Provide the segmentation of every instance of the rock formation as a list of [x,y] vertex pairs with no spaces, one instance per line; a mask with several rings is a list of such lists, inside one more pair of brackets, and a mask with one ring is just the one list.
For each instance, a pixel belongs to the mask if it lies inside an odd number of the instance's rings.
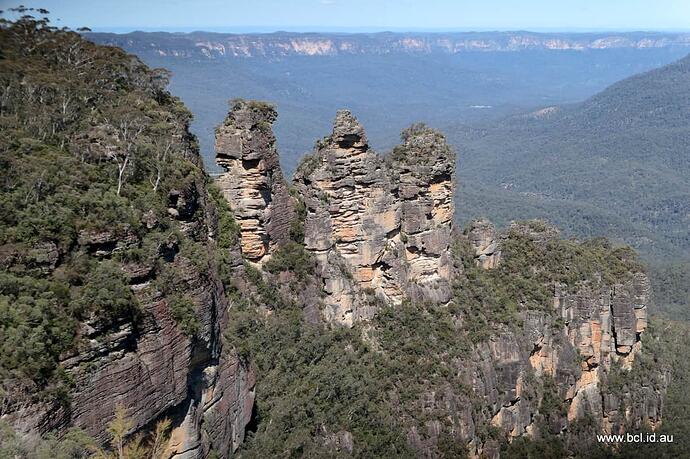
[[[338,111],[331,135],[320,141],[294,174],[295,198],[304,203],[303,226],[304,248],[317,259],[315,278],[322,281],[321,314],[324,321],[348,326],[371,319],[382,305],[396,307],[406,298],[435,303],[440,307],[451,304],[450,281],[461,275],[450,252],[453,219],[454,157],[440,133],[419,124],[403,131],[402,143],[384,158],[370,150],[364,129],[350,112]],[[470,456],[498,457],[499,444],[482,437],[478,431],[491,425],[511,438],[540,435],[544,428],[557,435],[578,419],[593,419],[603,432],[620,433],[626,425],[658,427],[663,409],[664,379],[662,374],[650,375],[649,384],[610,389],[612,374],[629,371],[641,349],[640,334],[645,331],[650,282],[641,271],[613,282],[596,275],[577,285],[553,284],[553,300],[543,309],[527,309],[519,311],[519,326],[496,325],[489,338],[473,344],[468,358],[457,364],[467,392],[458,392],[452,387],[424,394],[425,410],[447,412],[457,441],[466,446]],[[282,179],[270,131],[260,131],[261,119],[273,120],[270,110],[268,118],[257,118],[257,106],[239,102],[219,132],[218,158],[228,171],[220,180],[225,194],[241,226],[242,255],[250,261],[261,262],[288,236],[298,214],[280,215],[280,230],[273,233],[271,223],[281,209],[273,206],[279,193],[291,199]],[[464,236],[476,266],[488,272],[498,271],[511,254],[503,249],[513,238],[522,238],[538,249],[548,247],[558,239],[558,230],[542,222],[515,223],[505,232],[497,232],[489,221],[474,221]],[[251,385],[253,375],[238,362],[228,362],[235,376],[230,378],[231,392],[243,395],[229,401],[238,417],[215,430],[235,447],[241,439],[240,433],[253,396]],[[425,432],[413,427],[407,432],[409,444],[422,455],[432,456],[444,427],[440,421],[430,421]],[[357,440],[347,429],[323,441],[337,450],[354,450]],[[211,381],[223,381],[212,368],[203,372],[201,387],[212,387]],[[563,409],[555,414],[545,412],[541,403],[548,397]],[[215,389],[204,389],[200,406],[214,399]],[[261,201],[240,196],[238,192],[249,188]],[[219,418],[206,415],[205,425],[213,425]],[[255,230],[262,234],[260,246],[250,233]],[[239,128],[244,115],[253,120]],[[263,154],[254,155],[252,140]],[[198,418],[193,409],[186,419]],[[473,410],[461,406],[479,406]]]
[[176,34],[172,37],[138,33],[124,34],[102,33],[89,33],[88,38],[98,43],[121,47],[140,56],[150,54],[178,59],[191,58],[208,60],[263,58],[282,58],[290,56],[329,56],[405,54],[418,55],[459,54],[467,52],[517,52],[531,50],[558,50],[579,51],[609,49],[641,49],[690,46],[690,36],[686,33],[656,33],[576,34],[517,32],[461,32],[428,34],[424,33],[390,33],[377,35],[367,34],[334,34],[279,32],[272,34],[227,34],[195,32],[190,34]]
[[[25,16],[1,29],[5,85],[2,146],[3,214],[0,247],[0,336],[2,344],[0,399],[0,455],[32,457],[43,433],[63,437],[71,427],[81,428],[103,447],[110,441],[109,425],[121,406],[127,411],[128,439],[135,441],[166,417],[172,424],[166,457],[190,459],[231,456],[240,448],[255,408],[255,397],[266,397],[247,455],[268,456],[398,455],[409,450],[420,457],[473,455],[497,458],[504,441],[548,431],[553,439],[566,437],[577,420],[592,420],[596,431],[619,433],[626,427],[660,426],[667,375],[640,357],[650,295],[649,280],[629,252],[598,241],[561,241],[556,230],[542,222],[522,222],[499,234],[486,220],[477,222],[451,246],[455,156],[439,132],[419,124],[402,132],[402,143],[384,158],[370,150],[363,128],[349,111],[338,111],[331,135],[322,140],[297,171],[292,191],[282,177],[271,126],[277,114],[270,105],[237,100],[217,135],[218,163],[227,170],[218,180],[222,190],[209,185],[188,125],[190,116],[160,85],[161,76],[126,54],[86,42],[79,36]],[[36,92],[45,81],[45,68],[65,76],[83,97],[73,97],[74,115],[57,124],[35,114],[37,108],[65,115],[65,100]],[[5,438],[28,440],[29,444],[5,449]],[[56,82],[54,94],[73,92]],[[87,59],[74,63],[75,48]],[[110,65],[93,68],[106,55]],[[364,320],[353,332],[336,325],[354,326]],[[264,447],[278,454],[261,454]]]
[[233,209],[235,217],[241,228],[241,246],[244,257],[253,262],[259,263],[269,254],[273,247],[282,243],[288,238],[290,223],[294,213],[294,207],[281,171],[273,133],[271,127],[278,114],[271,105],[255,102],[248,102],[240,100],[235,102],[225,121],[216,131],[216,147],[217,163],[227,171],[218,178],[217,183]]
[[[491,423],[514,437],[525,435],[532,436],[537,433],[535,421],[542,416],[538,401],[543,399],[544,393],[535,393],[534,377],[553,381],[556,398],[563,400],[564,414],[551,420],[553,431],[559,432],[574,421],[589,417],[606,433],[621,433],[629,427],[639,428],[644,425],[654,428],[660,424],[666,380],[662,370],[648,376],[646,385],[638,387],[633,383],[622,393],[616,394],[608,382],[616,367],[628,372],[641,349],[640,335],[647,328],[647,310],[650,303],[649,278],[643,272],[636,272],[612,285],[596,277],[581,285],[554,285],[553,311],[530,311],[522,314],[524,335],[508,331],[499,334],[477,348],[485,358],[478,361],[480,378],[472,384],[481,396],[492,399],[491,393],[498,390],[499,399],[492,402]],[[526,237],[538,245],[545,245],[559,234],[553,227],[537,221],[531,225],[513,224],[507,233],[498,235],[489,221],[484,220],[473,223],[466,237],[479,256],[488,252],[497,253],[496,249],[486,250],[491,245],[498,246],[495,241],[509,238],[511,233]],[[478,258],[474,261],[484,269],[496,269],[501,259],[486,263],[490,258]],[[483,451],[478,448],[474,452],[479,455]]]
[[407,276],[411,289],[407,291],[414,297],[433,299],[434,301],[443,302],[448,300],[445,283],[451,276],[450,245],[454,213],[454,194],[455,154],[447,144],[442,134],[421,124],[416,124],[402,132],[403,143],[395,148],[387,159],[397,181],[397,194],[401,202],[401,220],[400,235],[404,246]]
[[[254,371],[231,353],[223,349],[221,335],[227,324],[228,301],[215,269],[210,263],[201,270],[197,264],[181,252],[177,240],[158,246],[156,257],[148,261],[127,264],[123,269],[140,310],[137,319],[122,319],[114,324],[95,319],[80,324],[80,346],[62,356],[61,366],[74,382],[69,393],[69,406],[30,404],[6,417],[21,432],[46,432],[75,425],[105,444],[109,437],[106,429],[118,405],[125,407],[132,422],[132,432],[140,431],[162,417],[173,418],[173,429],[169,453],[176,458],[205,457],[212,448],[227,457],[241,442],[251,417],[254,400]],[[170,191],[168,213],[178,219],[186,237],[204,240],[215,237],[213,206],[207,202],[204,179],[200,176],[185,188]],[[125,246],[137,247],[142,241],[133,233],[118,237],[108,230],[81,234],[79,240],[84,250],[107,260]],[[195,337],[185,333],[171,313],[173,297],[179,295],[189,298],[200,323]],[[165,272],[176,272],[176,286],[160,283],[161,271],[155,266],[157,257],[162,257]],[[202,212],[185,212],[183,208],[190,206]]]
[[498,266],[501,255],[499,243],[494,226],[488,220],[480,219],[472,222],[468,232],[468,237],[470,244],[474,251],[475,263],[484,269],[492,269]]
[[306,205],[307,213],[304,224],[305,247],[316,255],[321,267],[327,296],[325,315],[327,320],[348,324],[371,316],[375,309],[371,307],[371,296],[390,304],[399,304],[405,295],[442,302],[448,300],[448,281],[451,271],[449,252],[453,213],[453,195],[454,156],[440,133],[420,125],[414,126],[403,133],[403,142],[385,160],[370,149],[363,128],[349,111],[338,111],[332,134],[318,143],[314,153],[300,165],[294,179],[296,188]]

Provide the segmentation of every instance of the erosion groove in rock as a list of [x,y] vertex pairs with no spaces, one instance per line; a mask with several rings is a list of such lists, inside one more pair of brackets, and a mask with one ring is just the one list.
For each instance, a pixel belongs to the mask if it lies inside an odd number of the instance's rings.
[[[497,457],[524,439],[545,440],[569,449],[584,431],[592,444],[595,433],[661,428],[669,370],[644,353],[643,342],[649,332],[650,282],[632,251],[601,240],[561,240],[558,230],[542,221],[517,222],[501,231],[485,220],[474,221],[464,233],[454,230],[455,155],[440,132],[418,123],[403,131],[400,145],[382,157],[370,149],[364,129],[350,111],[337,111],[332,133],[318,142],[296,173],[292,187],[283,179],[271,126],[277,115],[268,103],[236,100],[217,134],[217,159],[226,171],[214,185],[203,171],[195,140],[188,128],[191,116],[164,88],[164,76],[117,50],[99,47],[70,32],[50,28],[28,16],[0,28],[3,51],[3,99],[0,182],[4,183],[0,235],[0,305],[3,343],[0,431],[31,440],[52,433],[64,438],[76,426],[105,448],[121,406],[129,416],[128,441],[153,429],[163,418],[171,421],[165,454],[175,459],[230,458],[240,450],[253,457],[296,456]],[[67,92],[44,91],[46,68],[72,84]],[[83,95],[68,118],[63,96],[73,90]],[[74,49],[88,58],[76,63]],[[92,65],[104,59],[111,64],[103,68]]]
[[273,133],[271,127],[277,116],[275,109],[266,103],[234,101],[231,111],[223,124],[216,129],[216,153],[217,163],[227,171],[219,177],[217,182],[224,195],[234,210],[234,214],[241,228],[241,243],[243,255],[249,260],[260,263],[276,245],[283,243],[287,240],[294,207],[281,171]]
[[369,148],[364,129],[350,111],[337,112],[332,134],[318,143],[313,153],[305,159],[295,174],[295,186],[307,207],[305,223],[305,247],[317,255],[325,282],[327,320],[351,325],[355,322],[370,317],[375,311],[368,296],[378,298],[386,303],[399,304],[405,296],[440,302],[448,301],[451,267],[449,252],[453,215],[454,157],[441,134],[422,125],[414,126],[403,133],[403,143],[384,159]]

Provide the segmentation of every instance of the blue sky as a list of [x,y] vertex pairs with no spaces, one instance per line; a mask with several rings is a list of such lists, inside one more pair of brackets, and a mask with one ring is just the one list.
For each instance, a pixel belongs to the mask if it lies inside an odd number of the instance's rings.
[[43,7],[50,10],[53,18],[61,18],[57,24],[70,27],[89,26],[97,30],[127,31],[136,29],[145,30],[216,30],[245,32],[249,31],[304,30],[324,31],[333,30],[369,31],[384,30],[576,30],[690,30],[690,0],[224,0],[26,0],[22,1],[0,0],[3,9],[22,3],[28,6]]

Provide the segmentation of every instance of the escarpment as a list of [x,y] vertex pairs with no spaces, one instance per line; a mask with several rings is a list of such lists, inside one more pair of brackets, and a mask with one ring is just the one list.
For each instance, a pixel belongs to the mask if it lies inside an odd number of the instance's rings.
[[[463,235],[453,233],[454,154],[439,132],[419,124],[403,131],[401,144],[383,157],[370,150],[364,129],[350,111],[337,112],[332,133],[317,143],[313,153],[307,155],[294,175],[294,196],[305,207],[295,222],[301,229],[303,250],[316,260],[313,276],[324,288],[318,302],[324,322],[362,328],[364,338],[376,349],[385,349],[391,336],[385,334],[390,318],[414,308],[421,315],[411,334],[421,333],[436,344],[428,349],[431,359],[451,369],[448,377],[417,375],[425,381],[412,398],[412,405],[399,408],[414,420],[423,415],[427,423],[400,425],[414,454],[430,457],[444,456],[440,444],[449,438],[469,456],[498,457],[516,438],[553,438],[567,446],[578,426],[586,422],[590,432],[622,433],[624,429],[660,426],[667,380],[663,369],[648,369],[640,381],[637,358],[643,351],[641,337],[646,331],[650,281],[630,253],[597,240],[585,242],[561,240],[558,230],[541,221],[519,222],[500,232],[487,220],[474,221]],[[332,426],[347,442],[347,451],[357,451],[358,437],[340,426]],[[388,359],[406,359],[397,346],[411,346],[407,340],[385,350]],[[435,322],[430,318],[449,313],[448,322]],[[498,429],[499,438],[487,436],[487,429]],[[402,315],[397,333],[405,335]],[[270,281],[281,283],[280,277],[269,277]],[[338,449],[331,439],[324,443]]]
[[[524,287],[520,289],[521,303],[509,318],[488,320],[493,330],[484,329],[485,338],[477,338],[477,330],[495,307],[486,302],[489,292],[484,292],[483,311],[476,309],[464,316],[463,328],[474,335],[472,349],[457,365],[464,373],[458,391],[451,386],[423,395],[427,413],[439,410],[451,416],[450,422],[438,418],[436,426],[425,431],[415,427],[409,438],[415,449],[429,456],[437,456],[439,442],[444,432],[454,432],[470,457],[503,457],[499,450],[510,451],[511,442],[520,437],[538,441],[545,438],[560,438],[565,449],[572,448],[576,451],[591,447],[592,440],[576,436],[579,428],[591,436],[599,432],[618,434],[637,429],[656,429],[661,426],[668,369],[661,367],[643,367],[638,360],[644,352],[641,339],[647,328],[647,311],[650,304],[649,280],[640,267],[627,261],[627,254],[605,245],[580,245],[560,240],[555,229],[541,222],[516,223],[504,231],[495,231],[489,221],[481,220],[471,224],[461,240],[468,250],[461,256],[465,270],[458,276],[501,285],[510,277],[515,284],[523,282],[523,275],[549,287],[533,298]],[[560,262],[553,262],[559,256],[569,260],[569,269],[582,269],[585,259],[594,260],[591,271],[552,276]],[[460,308],[469,302],[471,293],[458,291],[453,301]],[[487,426],[498,429],[503,437],[487,438],[482,432]],[[501,254],[500,259],[480,256],[488,254]],[[472,290],[471,285],[462,283],[458,287]],[[459,330],[458,339],[465,334]]]
[[[55,431],[62,433],[75,426],[105,445],[111,439],[107,428],[119,406],[126,410],[129,424],[127,435],[149,431],[152,425],[164,418],[171,419],[169,457],[191,458],[206,457],[213,450],[226,457],[241,444],[252,414],[255,378],[253,369],[223,346],[222,335],[228,325],[227,312],[230,307],[218,267],[219,238],[217,205],[210,194],[185,122],[171,133],[180,139],[170,149],[168,176],[160,181],[160,189],[153,191],[146,180],[146,190],[125,190],[130,196],[140,194],[135,205],[126,196],[110,204],[120,212],[133,206],[131,222],[114,221],[110,226],[98,221],[80,230],[78,220],[74,240],[67,246],[51,245],[57,256],[41,255],[41,278],[53,283],[70,282],[68,303],[58,306],[75,315],[56,319],[74,327],[73,336],[54,362],[65,382],[53,382],[62,398],[54,398],[34,386],[35,396],[24,389],[28,382],[18,377],[2,381],[15,386],[1,416],[23,435],[43,434]],[[83,180],[82,170],[88,167],[93,175],[99,172],[88,161],[99,162],[98,156],[115,146],[106,138],[91,138],[87,163],[75,166],[78,180]],[[15,257],[5,260],[4,268],[25,283],[33,271]],[[240,261],[232,270],[242,269],[239,246],[224,249]],[[82,182],[88,187],[99,187],[98,183]],[[146,124],[141,129],[148,136]]]
[[[631,264],[627,273],[614,276],[600,271],[580,278],[552,280],[552,305],[544,311],[532,310],[521,313],[522,333],[509,332],[490,339],[488,354],[495,370],[513,368],[503,374],[504,400],[495,406],[490,423],[506,431],[511,438],[526,435],[532,437],[549,431],[558,432],[573,423],[593,420],[596,428],[608,433],[622,433],[627,428],[658,427],[661,421],[666,380],[663,368],[651,370],[646,383],[634,382],[614,388],[610,382],[622,373],[630,372],[641,349],[641,334],[647,329],[647,310],[650,303],[649,278],[637,267]],[[481,255],[502,253],[508,263],[517,243],[526,245],[546,259],[567,253],[567,246],[558,240],[558,231],[540,222],[513,225],[508,232],[497,234],[486,220],[472,223],[467,235],[470,244],[481,257],[474,259],[482,270],[502,270],[502,260]],[[561,401],[560,412],[548,414],[549,421],[543,424],[545,414],[539,405],[544,403],[544,397],[553,395]],[[529,394],[541,384],[535,383],[534,377],[550,382],[549,390],[554,394]],[[610,264],[626,265],[625,255],[605,250],[601,254],[612,258]]]
[[[596,433],[625,433],[625,429],[658,429],[662,424],[668,372],[647,353],[649,281],[632,250],[599,240],[563,240],[556,229],[541,221],[518,222],[501,231],[485,220],[474,222],[464,233],[454,230],[455,157],[440,132],[419,124],[403,131],[400,145],[382,157],[370,149],[364,129],[350,112],[338,111],[331,134],[318,142],[297,171],[291,186],[283,179],[271,127],[277,112],[267,104],[237,100],[217,134],[217,158],[226,171],[214,185],[203,171],[195,141],[188,129],[191,114],[161,86],[162,76],[126,54],[84,42],[77,34],[48,28],[28,17],[0,29],[3,109],[0,166],[0,320],[0,436],[10,431],[29,443],[48,433],[74,441],[70,428],[80,428],[98,447],[107,448],[118,423],[131,446],[167,418],[171,427],[159,444],[168,458],[230,458],[240,450],[248,457],[521,457],[519,447],[531,442],[547,442],[568,457],[593,444]],[[45,78],[51,71],[72,84],[65,93],[44,91]],[[70,56],[75,49],[89,58],[77,65]],[[79,106],[64,105],[71,90],[87,96],[68,99]],[[14,456],[34,457],[29,445]],[[93,66],[106,57],[111,66]]]
[[[244,269],[231,215],[223,212],[224,204],[203,171],[196,140],[188,129],[191,115],[179,100],[165,90],[166,76],[120,50],[98,46],[69,31],[48,26],[45,21],[26,16],[15,23],[6,22],[0,30],[3,115],[0,121],[2,157],[0,175],[3,210],[0,214],[0,341],[2,348],[0,367],[0,425],[35,447],[40,435],[54,434],[58,439],[77,427],[94,440],[84,454],[95,453],[93,447],[110,445],[112,432],[107,429],[120,411],[122,434],[130,440],[153,430],[158,422],[168,418],[170,428],[160,440],[170,458],[203,458],[215,452],[226,458],[240,446],[253,411],[255,379],[254,369],[223,343],[228,321],[230,279],[241,277]],[[37,457],[29,450],[18,449],[11,457]]]

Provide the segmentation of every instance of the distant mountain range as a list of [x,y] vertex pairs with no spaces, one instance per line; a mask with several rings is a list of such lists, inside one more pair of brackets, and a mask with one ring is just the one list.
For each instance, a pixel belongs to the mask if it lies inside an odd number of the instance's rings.
[[171,91],[182,98],[194,114],[193,130],[198,135],[207,169],[214,170],[213,131],[226,115],[226,106],[218,101],[240,98],[266,100],[277,105],[278,115],[275,130],[283,166],[288,173],[292,172],[300,157],[311,149],[314,141],[328,133],[336,110],[350,108],[366,127],[370,142],[377,151],[383,152],[397,143],[399,132],[414,122],[422,121],[444,130],[480,120],[498,120],[508,115],[529,111],[536,107],[578,102],[629,76],[668,64],[686,55],[690,50],[690,34],[652,33],[533,33],[529,32],[328,34],[322,33],[283,33],[240,35],[200,32],[191,33],[135,32],[130,34],[88,33],[88,38],[99,43],[119,46],[137,55],[152,67],[164,67],[172,71]]
[[237,34],[202,32],[183,33],[149,32],[135,32],[124,34],[102,33],[89,33],[86,37],[98,43],[118,46],[140,55],[152,53],[161,56],[194,57],[215,59],[245,57],[324,56],[346,55],[431,54],[437,53],[452,54],[467,52],[543,50],[580,50],[665,48],[678,46],[690,48],[690,33],[666,33],[644,32],[614,33],[539,33],[518,31],[514,32],[400,33],[389,32],[360,34],[336,33],[307,33],[279,32],[267,34]]
[[460,172],[463,176],[462,201],[470,204],[466,218],[480,211],[500,222],[514,218],[544,216],[580,235],[613,235],[625,240],[652,257],[665,260],[690,258],[690,55],[667,66],[628,78],[579,104],[548,107],[479,126],[461,128],[452,131],[453,141],[460,146],[462,153]]
[[690,50],[690,34],[656,33],[533,33],[529,32],[325,34],[285,33],[241,35],[198,32],[186,34],[137,32],[128,34],[87,34],[93,41],[121,46],[143,58],[148,64],[173,70],[171,89],[191,107],[207,167],[213,171],[213,128],[221,122],[227,111],[218,101],[238,97],[266,100],[277,104],[276,134],[284,168],[290,174],[301,156],[326,132],[337,108],[349,107],[365,125],[372,145],[382,153],[397,142],[397,133],[414,121],[424,121],[445,131],[459,152],[459,217],[463,222],[483,214],[500,224],[526,217],[547,218],[576,236],[612,235],[635,246],[649,258],[659,261],[690,259],[690,169],[690,89],[687,54]]

